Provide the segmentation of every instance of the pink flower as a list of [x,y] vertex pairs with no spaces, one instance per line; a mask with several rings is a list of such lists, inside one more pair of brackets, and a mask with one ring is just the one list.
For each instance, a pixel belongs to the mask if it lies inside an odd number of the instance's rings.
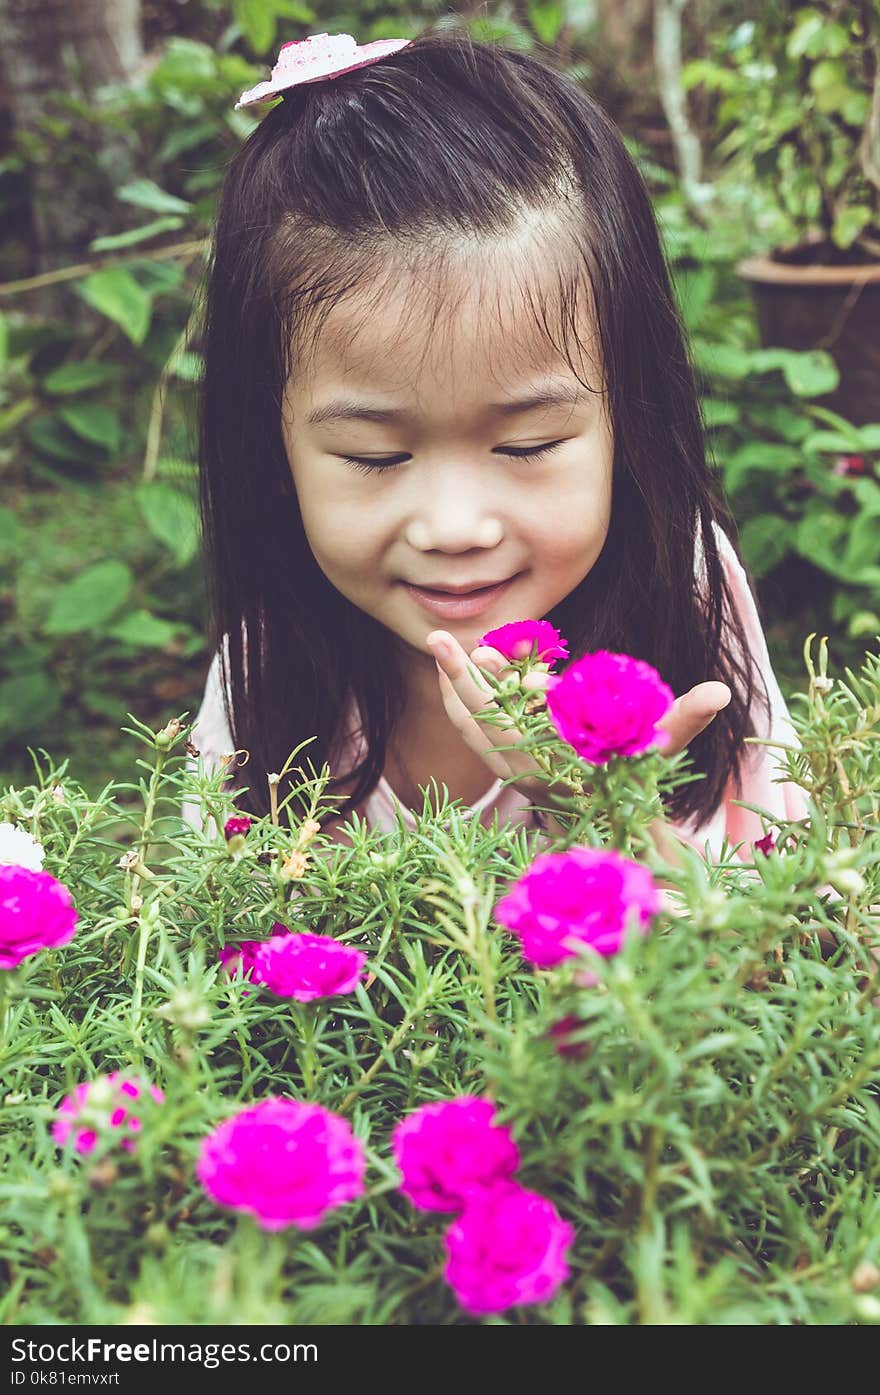
[[0,969],[13,969],[26,958],[44,949],[56,948],[68,942],[74,936],[78,917],[68,888],[46,871],[29,869],[18,865],[0,865]]
[[753,848],[761,851],[765,856],[769,856],[776,848],[776,844],[771,834],[768,834],[763,837],[753,842]]
[[195,1174],[206,1192],[217,1204],[254,1215],[261,1228],[271,1231],[294,1225],[306,1231],[317,1226],[327,1212],[363,1194],[366,1163],[363,1144],[355,1137],[348,1122],[319,1106],[271,1096],[230,1117],[203,1140]]
[[[218,957],[226,972],[227,976],[231,978],[238,977],[250,979],[254,984],[262,981],[255,972],[258,953],[268,941],[252,941],[248,940],[226,946],[219,951]],[[279,922],[273,922],[272,933],[277,936],[290,934],[288,927]],[[243,991],[242,996],[249,996],[248,991]]]
[[547,621],[527,619],[504,625],[483,635],[478,644],[494,648],[508,659],[519,660],[530,657],[534,645],[537,645],[537,661],[546,663],[556,659],[565,659],[569,653],[567,644],[558,631]]
[[350,35],[320,33],[299,41],[290,42],[282,46],[270,79],[242,93],[235,109],[268,100],[297,85],[325,80],[370,65],[408,45],[410,41],[405,39],[385,39],[359,46]]
[[262,984],[278,996],[290,997],[302,1002],[354,991],[362,976],[367,957],[365,953],[343,944],[332,937],[303,933],[285,933],[273,937],[257,946],[254,958],[253,982]]
[[633,922],[644,931],[650,918],[661,908],[660,895],[649,869],[611,850],[574,847],[565,852],[540,854],[495,906],[495,918],[520,938],[524,956],[539,967],[552,967],[575,955],[578,946],[586,945],[605,958],[620,951],[626,931]]
[[134,1140],[127,1134],[141,1131],[141,1118],[129,1112],[131,1102],[148,1093],[157,1104],[164,1101],[164,1094],[158,1087],[146,1084],[137,1077],[126,1077],[115,1071],[78,1085],[71,1095],[66,1096],[57,1109],[58,1116],[52,1127],[52,1138],[62,1147],[71,1140],[77,1152],[86,1155],[94,1150],[100,1137],[112,1130],[122,1130],[118,1145],[128,1151],[134,1150]]
[[840,477],[861,476],[867,473],[867,466],[864,456],[859,454],[849,454],[837,457],[832,468],[832,473]]
[[488,1098],[463,1096],[422,1106],[396,1125],[392,1138],[394,1157],[404,1179],[399,1189],[419,1209],[453,1212],[459,1209],[474,1189],[493,1185],[510,1177],[519,1165],[519,1153],[508,1128],[495,1122],[495,1107]]
[[228,819],[224,826],[224,835],[227,841],[233,837],[246,835],[251,827],[251,819],[246,816],[233,816]]
[[669,734],[656,726],[674,704],[674,695],[653,667],[641,660],[607,651],[596,651],[577,660],[562,674],[554,678],[547,686],[547,711],[559,735],[572,746],[582,758],[595,764],[604,764],[614,755],[632,756],[655,744],[661,748],[668,744]]
[[471,1194],[462,1215],[447,1230],[445,1245],[448,1258],[443,1274],[464,1310],[474,1315],[501,1312],[515,1305],[547,1302],[569,1275],[566,1252],[576,1238],[572,1225],[561,1219],[551,1201],[512,1182]]
[[[255,966],[257,953],[262,947],[263,942],[257,941],[244,941],[234,945],[228,945],[219,950],[218,957],[229,978],[241,977],[247,979],[253,979],[253,973]],[[249,996],[248,991],[243,989],[242,996]]]

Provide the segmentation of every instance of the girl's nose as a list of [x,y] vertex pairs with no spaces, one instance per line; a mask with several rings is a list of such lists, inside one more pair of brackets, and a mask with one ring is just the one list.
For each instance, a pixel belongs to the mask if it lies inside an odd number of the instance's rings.
[[421,516],[411,521],[406,531],[406,540],[415,550],[426,551],[464,552],[475,548],[489,549],[495,547],[502,541],[504,530],[499,518],[489,515],[451,518],[446,512],[442,518],[434,515],[430,517]]
[[440,469],[424,472],[418,480],[413,480],[415,490],[410,502],[407,540],[416,550],[427,551],[465,552],[474,548],[494,548],[502,539],[504,530],[499,513],[497,495],[490,487],[490,482],[484,475],[478,482],[462,462],[451,462],[447,460]]

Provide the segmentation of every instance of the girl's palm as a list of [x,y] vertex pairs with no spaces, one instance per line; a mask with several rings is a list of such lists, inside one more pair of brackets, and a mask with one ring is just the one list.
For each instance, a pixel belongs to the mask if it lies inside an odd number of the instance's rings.
[[[434,631],[428,644],[437,662],[441,694],[447,715],[468,747],[483,758],[495,775],[505,780],[515,777],[517,786],[532,799],[546,792],[546,784],[534,778],[537,766],[530,756],[516,746],[522,734],[511,722],[504,727],[477,721],[475,714],[485,710],[494,703],[491,689],[477,669],[482,666],[499,678],[508,667],[508,660],[494,648],[479,646],[469,655],[449,632]],[[719,681],[706,681],[697,685],[675,700],[674,706],[658,725],[669,733],[670,739],[664,754],[672,755],[684,750],[730,700],[730,689]],[[538,670],[524,676],[523,684],[526,689],[541,690],[546,688],[552,675]],[[504,746],[511,749],[498,751],[491,748]]]

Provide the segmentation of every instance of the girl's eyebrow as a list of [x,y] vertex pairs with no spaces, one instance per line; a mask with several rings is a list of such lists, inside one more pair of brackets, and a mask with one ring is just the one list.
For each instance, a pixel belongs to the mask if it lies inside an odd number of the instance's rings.
[[[412,414],[403,409],[373,407],[366,403],[351,399],[335,399],[312,410],[306,418],[307,425],[313,426],[331,422],[361,420],[380,423],[411,420]],[[580,385],[562,384],[556,387],[519,399],[488,404],[487,411],[495,415],[504,417],[562,404],[581,405],[592,393]]]

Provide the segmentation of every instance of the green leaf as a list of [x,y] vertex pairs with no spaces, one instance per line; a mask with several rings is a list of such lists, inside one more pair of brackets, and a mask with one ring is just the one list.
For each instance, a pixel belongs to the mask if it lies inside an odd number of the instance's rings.
[[861,440],[861,436],[857,428],[852,428],[851,433],[824,431],[816,431],[804,439],[803,446],[805,453],[835,453],[852,454],[861,453],[864,448]]
[[9,509],[5,507],[0,507],[0,560],[7,558],[13,553],[18,551],[21,540],[21,527],[15,514]]
[[840,563],[835,549],[850,524],[838,514],[820,509],[805,516],[797,526],[795,534],[795,547],[799,554],[836,577],[840,571]]
[[90,250],[96,252],[109,251],[131,246],[156,236],[164,232],[178,229],[185,225],[182,217],[169,215],[152,221],[145,225],[119,233],[96,238],[89,245]]
[[137,493],[139,504],[148,528],[155,538],[168,547],[174,555],[178,566],[184,566],[195,556],[199,544],[198,512],[194,502],[190,497],[162,480],[139,485]]
[[731,493],[741,488],[749,474],[755,472],[787,475],[801,463],[800,453],[789,445],[775,442],[758,442],[749,443],[739,448],[722,463],[725,488]]
[[144,260],[130,263],[128,268],[139,287],[148,294],[159,294],[176,289],[182,284],[184,274],[182,266],[177,261]]
[[304,4],[299,0],[273,0],[273,7],[277,16],[295,20],[303,24],[312,24],[316,18],[314,8]]
[[233,0],[233,13],[249,45],[256,54],[262,55],[273,45],[276,29],[276,15],[273,8],[267,5],[264,0]]
[[806,397],[818,396],[832,391],[839,385],[839,371],[830,354],[823,350],[816,350],[797,354],[786,360],[783,366],[783,375],[788,386],[797,396]]
[[0,312],[0,369],[4,366],[7,360],[8,350],[8,335],[6,319],[4,315]]
[[856,205],[843,206],[836,215],[831,229],[831,237],[835,244],[844,249],[851,247],[856,238],[873,220],[875,215],[873,209],[867,205]]
[[847,627],[847,633],[852,638],[861,638],[867,636],[873,637],[880,636],[880,617],[874,612],[864,610],[856,612],[850,616]]
[[117,561],[108,561],[94,565],[66,585],[62,585],[51,607],[44,629],[46,633],[57,635],[79,633],[101,626],[115,614],[124,604],[133,585],[133,575],[126,565]]
[[31,444],[46,456],[65,462],[83,464],[94,466],[100,462],[102,456],[92,445],[88,445],[74,434],[67,426],[54,415],[44,415],[34,419],[27,427],[26,435]]
[[702,267],[697,270],[684,269],[680,268],[675,271],[674,282],[683,319],[688,330],[692,332],[698,327],[713,296],[716,283],[716,271],[711,267]]
[[161,648],[172,640],[180,627],[152,614],[145,610],[138,610],[125,616],[123,620],[106,631],[109,637],[135,648]]
[[16,675],[0,682],[0,727],[5,739],[33,734],[38,727],[53,718],[61,708],[61,693],[55,680],[43,670]]
[[36,399],[29,397],[23,397],[5,409],[0,411],[0,436],[10,432],[38,406]]
[[740,420],[741,414],[739,406],[734,402],[718,398],[704,397],[701,403],[704,422],[708,428],[734,424]]
[[549,46],[554,44],[565,23],[566,15],[564,6],[555,0],[544,0],[544,4],[538,0],[531,0],[527,8],[529,21],[539,41]]
[[163,165],[176,159],[183,153],[201,144],[211,143],[216,139],[218,132],[217,123],[213,120],[199,120],[190,125],[182,124],[176,129],[171,131],[158,151],[157,160]]
[[811,423],[802,411],[795,411],[775,400],[766,410],[766,423],[770,431],[776,434],[786,441],[793,443],[801,443],[811,430]]
[[93,274],[80,283],[77,289],[84,300],[100,313],[120,326],[133,343],[140,345],[144,342],[150,325],[152,303],[150,294],[142,288],[129,269],[121,267],[108,267]]
[[868,514],[875,517],[880,516],[880,484],[869,476],[850,481],[851,493],[858,503],[862,514]]
[[48,373],[42,381],[42,387],[48,392],[54,395],[76,394],[118,379],[120,372],[120,365],[101,362],[82,361],[66,363]]
[[116,413],[101,404],[93,403],[75,403],[59,409],[59,416],[76,434],[86,440],[99,445],[111,452],[118,450],[121,438],[121,426]]
[[191,211],[192,205],[186,201],[161,189],[154,181],[147,178],[141,178],[128,183],[117,191],[117,196],[123,201],[163,214],[185,214]]
[[851,522],[843,559],[843,567],[851,573],[853,581],[857,583],[863,568],[880,563],[880,531],[876,514],[864,512]]
[[752,353],[732,345],[713,343],[696,337],[691,341],[696,365],[704,373],[737,380],[744,378],[751,369]]
[[766,514],[754,517],[743,525],[740,535],[741,545],[746,562],[756,577],[764,576],[788,556],[791,544],[790,532],[777,515]]
[[810,45],[817,35],[821,35],[822,30],[826,22],[826,17],[817,11],[806,9],[797,13],[794,27],[786,45],[786,53],[791,58],[799,58],[808,53]]

